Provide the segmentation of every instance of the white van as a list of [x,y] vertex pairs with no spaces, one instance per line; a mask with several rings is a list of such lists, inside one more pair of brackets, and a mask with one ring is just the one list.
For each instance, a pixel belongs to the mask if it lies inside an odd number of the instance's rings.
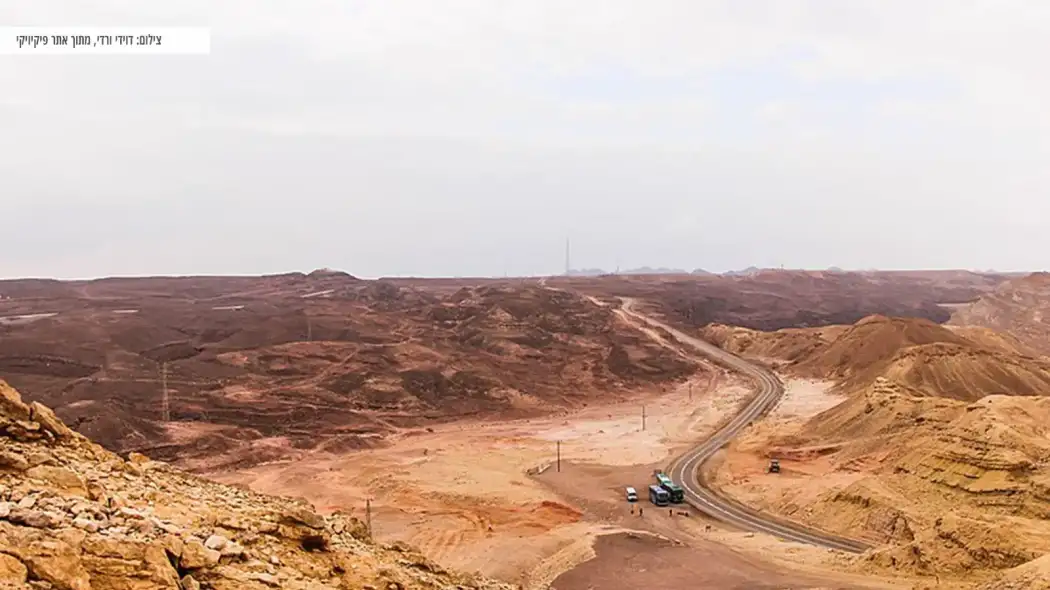
[[635,488],[631,487],[626,487],[626,498],[628,502],[637,502],[638,498]]

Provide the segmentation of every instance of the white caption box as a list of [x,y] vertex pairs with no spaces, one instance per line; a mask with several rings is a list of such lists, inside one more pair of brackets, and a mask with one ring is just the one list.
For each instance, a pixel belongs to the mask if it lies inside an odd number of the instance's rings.
[[210,29],[195,27],[0,27],[0,55],[107,55],[130,54],[169,55],[191,55],[210,54],[211,44]]

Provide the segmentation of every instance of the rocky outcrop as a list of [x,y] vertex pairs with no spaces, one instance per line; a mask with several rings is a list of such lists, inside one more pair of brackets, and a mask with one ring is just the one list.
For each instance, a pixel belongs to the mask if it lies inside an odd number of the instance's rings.
[[867,566],[920,573],[961,576],[974,572],[1012,568],[1050,552],[1050,462],[1050,397],[989,396],[970,404],[954,400],[911,396],[886,381],[880,381],[877,386],[810,420],[804,431],[826,444],[836,440],[839,446],[830,459],[845,472],[853,461],[864,465],[865,476],[845,487],[828,491],[818,501],[794,513],[801,520],[849,535],[863,536],[882,546],[868,556]]
[[405,546],[383,547],[373,544],[360,520],[345,514],[321,516],[303,501],[266,496],[204,480],[135,454],[128,461],[105,450],[65,426],[45,406],[23,404],[18,393],[0,381],[0,588],[32,588],[64,590],[216,589],[413,589],[446,588],[503,589],[504,585],[446,571]]
[[895,570],[958,575],[983,570],[1001,570],[1018,566],[1038,557],[1041,553],[1030,548],[1018,540],[1014,532],[992,523],[966,518],[954,513],[949,513],[935,520],[933,527],[924,531],[919,538],[910,543],[890,546],[873,552],[866,556],[867,561],[878,566]]

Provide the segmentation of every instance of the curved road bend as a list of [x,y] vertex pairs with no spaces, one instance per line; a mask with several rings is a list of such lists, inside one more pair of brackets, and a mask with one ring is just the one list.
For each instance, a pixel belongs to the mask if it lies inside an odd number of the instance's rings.
[[636,300],[622,297],[624,313],[652,327],[666,330],[680,343],[690,347],[715,362],[744,375],[756,383],[758,390],[750,402],[731,420],[706,440],[673,461],[667,472],[671,478],[684,488],[686,501],[695,508],[717,519],[750,531],[767,533],[786,540],[805,543],[853,553],[861,553],[870,548],[869,544],[784,521],[745,506],[723,496],[707,486],[700,474],[700,467],[750,423],[768,412],[776,405],[783,393],[783,385],[771,371],[756,365],[698,338],[693,337],[640,313],[634,308]]

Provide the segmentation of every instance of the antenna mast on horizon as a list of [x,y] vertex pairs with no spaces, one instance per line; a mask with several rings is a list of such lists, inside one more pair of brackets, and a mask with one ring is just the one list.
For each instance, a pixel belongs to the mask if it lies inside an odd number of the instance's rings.
[[571,268],[570,257],[570,241],[567,236],[565,244],[565,274],[567,277],[570,273]]

